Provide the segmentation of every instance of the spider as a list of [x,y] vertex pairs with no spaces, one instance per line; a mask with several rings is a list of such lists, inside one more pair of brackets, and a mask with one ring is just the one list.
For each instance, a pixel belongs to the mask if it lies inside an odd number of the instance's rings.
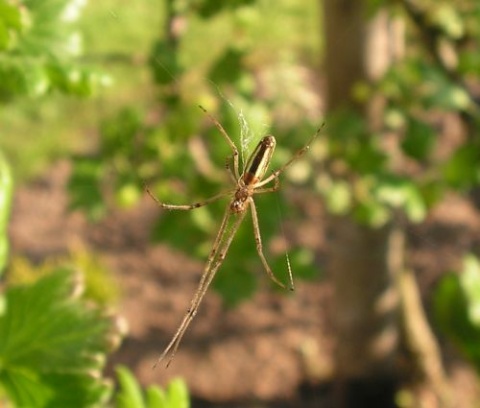
[[[145,184],[145,190],[160,207],[167,210],[183,210],[187,211],[202,207],[227,196],[231,196],[231,201],[227,206],[221,223],[208,258],[197,289],[191,301],[190,306],[173,337],[153,367],[154,368],[162,361],[168,357],[166,367],[170,364],[188,327],[197,313],[201,302],[207,291],[216,273],[222,264],[234,237],[248,210],[250,208],[257,252],[269,278],[282,288],[287,289],[286,285],[277,279],[269,266],[264,254],[256,207],[253,197],[256,194],[262,194],[276,191],[280,188],[279,175],[295,161],[305,154],[310,145],[320,132],[320,127],[306,145],[295,153],[285,164],[264,179],[276,145],[276,139],[270,135],[263,137],[247,160],[246,164],[241,173],[239,167],[239,153],[237,147],[221,124],[201,106],[199,106],[214,124],[232,150],[232,154],[227,161],[225,166],[233,184],[232,188],[203,201],[185,205],[168,204],[159,201]],[[287,258],[289,281],[288,289],[294,291],[294,284],[290,265]],[[273,181],[273,186],[266,186]],[[229,165],[233,160],[233,168]]]

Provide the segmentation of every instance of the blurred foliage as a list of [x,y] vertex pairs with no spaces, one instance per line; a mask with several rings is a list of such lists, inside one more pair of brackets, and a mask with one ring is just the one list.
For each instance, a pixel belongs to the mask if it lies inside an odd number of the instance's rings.
[[[162,201],[176,203],[197,202],[230,187],[223,165],[231,152],[212,122],[196,106],[200,104],[216,117],[239,147],[244,161],[260,137],[268,132],[277,136],[278,144],[271,168],[277,168],[307,141],[324,120],[320,113],[310,71],[317,68],[321,47],[318,2],[290,0],[237,0],[219,3],[213,0],[165,0],[156,2],[132,1],[124,8],[113,0],[92,3],[91,10],[101,11],[86,22],[77,22],[82,0],[0,0],[0,100],[3,105],[2,130],[22,111],[31,120],[29,129],[17,128],[1,139],[3,151],[10,145],[8,158],[21,170],[48,150],[67,145],[70,139],[81,139],[84,153],[72,155],[73,168],[68,185],[72,209],[84,209],[94,221],[105,215],[111,206],[132,207],[142,198],[144,181]],[[386,108],[374,133],[362,116],[352,111],[337,112],[326,120],[326,127],[304,160],[285,175],[288,180],[280,192],[256,197],[262,235],[271,267],[280,279],[287,281],[287,265],[284,252],[268,255],[270,244],[281,231],[282,216],[293,222],[302,215],[282,201],[291,184],[311,186],[323,197],[327,207],[333,214],[349,214],[364,224],[380,227],[400,211],[412,222],[422,222],[431,207],[450,191],[465,192],[479,185],[478,107],[480,8],[475,0],[433,0],[389,2],[376,0],[369,1],[371,15],[383,8],[406,22],[406,54],[376,83],[357,84],[354,97],[362,104],[381,96]],[[111,321],[79,299],[71,270],[54,263],[36,267],[16,257],[10,279],[28,279],[38,273],[29,285],[12,286],[0,297],[0,382],[4,391],[19,405],[69,405],[67,398],[78,396],[77,403],[104,402],[112,392],[101,376]],[[437,290],[435,308],[441,325],[478,367],[478,321],[477,311],[478,261],[468,257],[463,274],[446,277]],[[152,229],[153,239],[166,241],[200,259],[206,259],[227,200],[190,212],[162,212]],[[247,216],[213,285],[231,306],[254,293],[262,266],[256,253],[251,222]],[[164,393],[154,386],[144,395],[129,372],[119,368],[119,405],[154,406],[188,400],[181,384]],[[108,305],[118,296],[116,290],[101,293],[100,288],[116,288],[94,255],[75,249],[68,260],[86,271],[86,297]],[[111,80],[103,72],[83,65],[85,61],[100,61],[117,74],[117,84],[106,97],[81,108],[62,99],[49,104],[56,94],[91,96]],[[11,194],[9,169],[2,157],[0,164],[0,268],[5,264],[8,245],[5,234]],[[438,156],[443,123],[437,118],[459,117],[468,134],[444,156]],[[310,248],[287,248],[295,276],[313,280],[318,274]],[[50,129],[37,125],[56,115],[64,115],[64,127],[45,149],[30,150],[31,140],[46,140]],[[394,151],[385,149],[385,134],[401,133],[402,139]],[[83,53],[78,23],[82,23],[90,43],[88,53]],[[101,117],[98,139],[90,143],[91,125]],[[73,337],[65,341],[67,328]]]
[[[84,131],[92,121],[92,117],[88,113],[96,110],[84,104],[80,110],[79,97],[94,96],[111,83],[110,77],[99,68],[95,68],[84,58],[83,45],[78,23],[79,17],[86,0],[63,0],[25,1],[0,0],[0,94],[2,133],[0,140],[0,149],[10,162],[15,180],[38,175],[38,171],[50,163],[52,159],[81,144],[85,145]],[[71,126],[75,122],[77,129]]]
[[[153,44],[148,62],[155,85],[156,97],[151,106],[127,106],[115,115],[104,120],[100,127],[100,140],[97,153],[73,157],[74,168],[68,185],[71,209],[84,209],[93,221],[103,216],[112,204],[126,208],[135,205],[142,196],[144,181],[162,201],[177,203],[200,201],[232,187],[223,166],[231,151],[212,122],[196,105],[202,105],[219,121],[238,146],[244,163],[259,139],[270,129],[280,139],[272,168],[277,168],[309,140],[319,123],[315,115],[306,120],[302,106],[307,103],[307,82],[300,82],[297,72],[304,76],[301,66],[290,57],[301,42],[282,45],[285,35],[264,38],[265,30],[278,28],[272,22],[289,18],[296,27],[309,16],[308,9],[290,0],[282,0],[278,8],[270,8],[270,1],[237,1],[220,6],[212,1],[185,2],[181,1],[163,1],[162,33]],[[211,241],[204,238],[214,236],[228,200],[226,199],[195,211],[179,213],[172,212],[161,217],[152,229],[153,240],[164,240],[198,258],[206,259],[210,250]],[[257,276],[263,271],[256,252],[251,222],[248,216],[240,229],[222,268],[213,286],[223,295],[227,305],[234,305],[252,294],[257,285]],[[279,194],[258,197],[260,222],[266,248],[274,235],[280,233]],[[319,275],[312,263],[313,254],[307,249],[290,248],[290,259],[300,262],[294,268],[296,275],[310,277]],[[287,266],[284,253],[270,257],[277,275],[287,280]],[[263,72],[267,97],[258,99],[256,69]],[[289,207],[282,208],[282,215],[289,218],[295,215]],[[309,167],[306,177],[300,178],[304,184],[313,175]],[[305,123],[299,130],[296,121],[301,118]],[[295,11],[294,17],[288,17],[286,11]],[[259,24],[265,25],[262,33],[258,32]],[[285,86],[286,76],[293,80]],[[308,43],[300,48],[313,47]]]
[[82,277],[84,288],[82,294],[82,298],[90,300],[101,306],[110,306],[115,305],[120,298],[121,292],[119,284],[115,279],[113,273],[105,267],[97,255],[83,247],[79,246],[75,246],[69,250],[69,256],[62,256],[55,258],[49,258],[39,265],[32,264],[28,259],[17,256],[13,257],[10,263],[6,280],[9,285],[13,285],[33,283],[42,277],[50,274],[51,270],[63,267],[70,264]]
[[442,332],[450,338],[459,349],[473,364],[480,374],[480,261],[474,255],[468,255],[464,258],[463,269],[458,272],[452,272],[441,279],[438,284],[435,290],[433,302],[435,319]]
[[30,407],[58,407],[62,406],[77,407],[92,406],[107,402],[112,392],[112,383],[104,378],[102,373],[106,360],[106,355],[118,346],[122,334],[118,325],[113,318],[80,298],[83,288],[80,276],[68,268],[55,268],[32,284],[9,286],[0,297],[0,387],[3,393],[15,406]]
[[120,387],[115,396],[116,404],[114,405],[118,408],[189,408],[190,406],[188,390],[185,383],[180,379],[175,379],[171,380],[165,391],[155,385],[149,386],[144,394],[139,384],[133,375],[126,367],[118,366],[116,371]]
[[54,90],[70,94],[85,96],[90,95],[103,85],[108,82],[108,77],[98,71],[73,64],[72,59],[81,53],[81,37],[72,24],[78,18],[80,9],[84,2],[76,0],[47,0],[41,1],[25,0],[20,3],[7,0],[0,0],[0,76],[2,80],[0,84],[0,101],[7,102],[16,96],[23,95],[38,97]]
[[8,261],[9,249],[8,230],[8,226],[13,190],[13,182],[10,167],[0,150],[0,276],[1,276]]
[[[105,215],[112,204],[128,209],[142,198],[144,180],[162,201],[180,203],[199,201],[228,188],[228,179],[221,167],[231,152],[210,120],[195,106],[201,104],[226,128],[246,158],[258,139],[268,131],[278,137],[278,147],[271,167],[278,167],[307,141],[324,119],[319,114],[307,67],[315,67],[321,48],[317,1],[299,3],[293,0],[238,0],[219,4],[211,0],[163,0],[150,7],[149,17],[157,13],[156,37],[151,44],[130,38],[105,35],[112,31],[144,30],[147,24],[128,23],[123,10],[108,2],[95,5],[105,16],[92,18],[97,24],[88,34],[92,48],[102,54],[133,44],[127,57],[136,61],[135,70],[149,69],[152,82],[139,88],[144,96],[125,103],[115,114],[102,119],[98,145],[91,143],[88,154],[75,154],[69,186],[71,209],[84,209],[94,221]],[[290,182],[313,186],[324,199],[328,209],[335,214],[349,214],[367,225],[380,226],[402,211],[410,221],[419,223],[448,190],[466,191],[479,183],[478,101],[472,93],[478,81],[480,59],[477,52],[480,32],[476,24],[480,11],[474,0],[455,2],[426,0],[419,2],[405,1],[395,2],[369,1],[370,16],[384,7],[407,24],[407,52],[377,83],[357,84],[354,95],[361,104],[379,96],[387,103],[379,128],[373,133],[362,116],[350,111],[337,112],[326,120],[327,127],[313,148],[306,175],[297,180],[294,169],[286,175]],[[24,66],[27,56],[35,62],[32,69],[14,73],[2,93],[4,101],[15,94],[37,96],[54,89],[74,94],[89,95],[105,80],[101,74],[92,77],[82,67],[68,68],[81,50],[78,33],[69,16],[76,17],[80,3],[64,1],[27,2],[21,7],[14,2],[2,0],[2,19],[0,25],[0,51],[5,58],[5,67]],[[162,214],[152,232],[153,238],[166,241],[204,260],[211,244],[204,238],[214,236],[226,200],[207,208],[181,214]],[[261,271],[250,225],[241,228],[225,264],[229,277],[220,274],[215,285],[232,305],[253,292],[256,286],[256,271]],[[440,119],[449,113],[468,121],[468,138],[452,148],[447,157],[438,158]],[[286,187],[277,194],[258,198],[261,227],[267,250],[282,221],[275,210]],[[402,133],[402,139],[394,152],[385,149],[384,138],[388,132]],[[276,266],[275,272],[281,275],[286,269],[284,254],[274,254],[270,262]],[[310,250],[290,248],[290,259],[313,259]],[[297,275],[315,276],[315,269],[308,263],[293,266]],[[298,215],[288,205],[281,209],[285,218],[295,220]],[[124,94],[103,105],[122,106]],[[98,34],[99,21],[107,32]],[[132,5],[132,12],[139,13],[139,4]],[[150,47],[149,56],[138,54]],[[110,62],[119,56],[109,54]]]
[[[283,0],[274,8],[269,0],[237,1],[219,5],[211,1],[170,0],[162,2],[161,32],[152,46],[148,61],[155,87],[155,99],[150,106],[127,106],[101,124],[99,148],[95,154],[74,157],[74,169],[69,185],[72,208],[85,209],[93,220],[105,215],[110,205],[131,206],[141,199],[144,181],[162,202],[187,203],[200,201],[228,188],[228,178],[221,166],[231,152],[214,125],[195,105],[201,104],[219,121],[239,147],[245,160],[259,138],[267,132],[277,135],[278,145],[271,168],[278,167],[309,139],[323,120],[309,91],[312,82],[303,71],[305,65],[313,66],[313,60],[304,57],[319,51],[319,43],[308,42],[294,28],[307,27],[314,6]],[[349,214],[362,223],[376,227],[383,225],[401,211],[411,222],[420,222],[447,191],[469,189],[478,184],[480,173],[475,163],[479,160],[477,104],[466,85],[478,81],[475,55],[480,34],[475,23],[478,10],[472,1],[464,0],[458,8],[451,7],[451,1],[425,2],[412,11],[408,0],[398,3],[372,2],[371,14],[385,7],[407,22],[408,45],[404,58],[396,62],[377,83],[358,84],[354,94],[360,104],[380,96],[385,102],[385,110],[377,130],[373,133],[364,117],[352,111],[339,111],[326,120],[327,126],[313,148],[306,174],[297,181],[294,168],[288,175],[290,183],[311,184],[324,198],[328,209],[334,214]],[[206,259],[212,243],[204,238],[214,236],[227,199],[190,212],[162,214],[152,231],[154,240],[164,240],[196,257]],[[231,306],[249,295],[256,289],[256,271],[261,271],[249,221],[238,232],[224,265],[214,284]],[[448,114],[470,119],[469,139],[454,148],[446,159],[437,157],[440,121],[434,119]],[[258,197],[260,224],[266,246],[279,231],[280,218],[276,210],[283,190],[276,194]],[[287,269],[284,254],[275,254],[270,261],[277,274],[284,277]],[[385,133],[402,133],[402,138],[393,152],[385,149]],[[296,275],[317,276],[310,261],[293,265]],[[446,45],[456,54],[458,62],[454,69],[443,60],[441,51]],[[290,248],[291,259],[314,259],[310,250]],[[293,209],[286,206],[281,211],[287,219],[296,219]],[[322,160],[321,172],[314,172]],[[399,168],[398,163],[409,164],[406,168]]]
[[[479,84],[477,52],[480,36],[476,21],[480,15],[480,9],[475,1],[466,0],[458,2],[446,1],[439,2],[403,0],[389,7],[392,14],[406,22],[406,50],[403,58],[396,60],[378,82],[357,84],[354,94],[357,102],[363,105],[375,98],[385,102],[384,114],[376,130],[372,131],[365,117],[353,111],[338,111],[328,118],[328,150],[326,172],[316,181],[317,188],[325,198],[330,211],[337,214],[351,214],[359,222],[372,226],[381,226],[401,210],[411,222],[422,222],[431,207],[440,201],[447,192],[454,190],[460,192],[468,191],[480,183],[480,172],[477,164],[480,159],[480,108],[478,100],[473,91]],[[445,146],[445,139],[441,137],[445,125],[455,119],[464,123],[468,138],[452,145],[447,157],[439,156],[438,149]],[[398,146],[386,146],[388,133],[403,135]],[[386,2],[377,1],[374,8],[387,7]]]

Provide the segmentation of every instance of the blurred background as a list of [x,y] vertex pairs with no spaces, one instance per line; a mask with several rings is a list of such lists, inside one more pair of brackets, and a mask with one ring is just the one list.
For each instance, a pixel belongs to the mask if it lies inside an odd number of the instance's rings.
[[[300,0],[102,0],[0,0],[0,399],[2,406],[59,407],[474,407],[479,405],[480,333],[480,111],[479,2],[442,0]],[[278,192],[254,196],[266,255],[275,275],[286,283],[290,262],[296,286],[294,293],[277,288],[266,275],[256,250],[250,215],[246,217],[170,367],[152,367],[175,332],[194,295],[229,198],[192,211],[163,211],[144,191],[145,183],[162,203],[187,204],[201,201],[233,187],[224,166],[231,150],[208,115],[218,119],[238,147],[242,166],[262,136],[273,133],[278,141],[270,170],[281,167],[320,130],[307,153],[282,174]]]

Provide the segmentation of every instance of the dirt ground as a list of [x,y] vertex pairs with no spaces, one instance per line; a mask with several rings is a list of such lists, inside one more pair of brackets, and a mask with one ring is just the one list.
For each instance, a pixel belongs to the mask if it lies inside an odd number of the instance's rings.
[[[151,245],[148,240],[150,226],[160,211],[147,196],[135,210],[115,211],[97,225],[88,223],[81,213],[69,213],[66,208],[65,184],[69,173],[69,163],[59,162],[35,182],[16,190],[11,226],[12,252],[39,262],[51,256],[65,254],[71,245],[80,243],[100,255],[105,263],[115,274],[124,294],[119,311],[128,321],[129,333],[113,360],[129,367],[144,384],[163,383],[176,376],[184,377],[194,398],[194,407],[330,407],[326,390],[331,379],[334,335],[328,316],[332,290],[326,279],[310,282],[298,282],[294,295],[283,295],[260,288],[254,297],[233,310],[225,310],[218,295],[211,291],[207,295],[197,316],[189,329],[171,366],[166,371],[162,366],[152,371],[152,366],[176,329],[194,293],[203,264],[171,249],[167,244]],[[435,283],[444,271],[458,267],[462,254],[480,246],[480,210],[468,201],[452,197],[435,210],[426,223],[409,231],[409,239],[412,249],[408,261],[415,268],[424,299],[428,298]],[[313,200],[305,208],[305,221],[291,234],[292,238],[322,253],[324,238],[321,234],[324,217],[321,204]],[[457,357],[448,363],[449,378],[459,393],[457,407],[473,407],[475,399],[480,395],[476,379],[471,369]]]

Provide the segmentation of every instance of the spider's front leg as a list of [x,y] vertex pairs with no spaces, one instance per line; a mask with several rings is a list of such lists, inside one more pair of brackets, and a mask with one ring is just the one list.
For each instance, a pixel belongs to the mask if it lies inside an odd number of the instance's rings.
[[180,205],[163,203],[155,196],[149,188],[147,184],[144,184],[144,188],[148,195],[156,202],[158,206],[164,209],[171,210],[186,210],[186,211],[195,209],[201,207],[205,206],[220,199],[224,197],[232,194],[233,190],[225,191],[203,201],[190,204]]
[[234,157],[233,155],[227,157],[225,163],[225,168],[227,171],[231,180],[235,186],[237,183],[237,179],[235,175],[235,171],[232,169],[231,165],[231,161],[232,161]]
[[[274,192],[278,191],[280,188],[280,181],[278,176],[276,176],[273,178],[274,184],[272,187],[267,187],[255,188],[254,193],[257,194],[265,193]],[[264,185],[263,181],[260,185]]]
[[313,142],[318,136],[322,130],[325,124],[321,124],[323,125],[318,129],[305,146],[298,150],[286,163],[276,170],[272,172],[272,174],[266,178],[261,181],[257,186],[260,187],[268,183],[273,180],[278,178],[278,176],[282,173],[295,162],[303,156],[310,148],[310,146]]
[[233,163],[234,163],[233,170],[234,177],[237,181],[240,177],[239,168],[239,153],[237,148],[235,144],[226,131],[217,119],[210,114],[209,114],[207,110],[200,105],[199,107],[209,118],[221,133],[227,143],[230,147],[232,151]]

